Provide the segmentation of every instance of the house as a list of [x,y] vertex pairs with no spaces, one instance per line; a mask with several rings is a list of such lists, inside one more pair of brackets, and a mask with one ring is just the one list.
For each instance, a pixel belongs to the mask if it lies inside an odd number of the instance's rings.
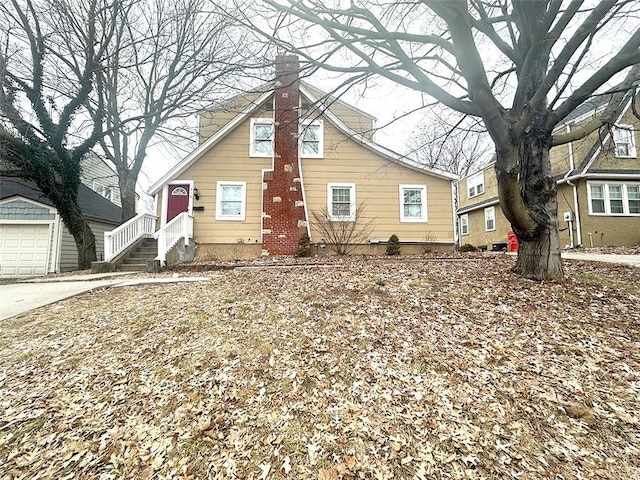
[[[385,243],[393,233],[400,238],[404,251],[423,251],[425,247],[453,248],[455,221],[452,202],[454,176],[444,172],[426,169],[372,141],[374,118],[338,99],[327,97],[322,91],[298,79],[299,64],[296,56],[283,55],[276,59],[276,83],[228,101],[223,107],[200,117],[200,145],[153,185],[149,193],[155,196],[160,229],[155,235],[168,250],[177,241],[163,239],[167,230],[186,232],[179,248],[196,243],[197,258],[256,257],[262,255],[290,255],[296,251],[300,237],[307,231],[319,254],[328,251],[320,248],[330,241],[321,232],[315,218],[324,215],[324,221],[343,222],[372,222],[372,233],[357,245],[360,253],[383,253]],[[183,219],[181,228],[171,226],[181,214]],[[181,258],[192,258],[187,249],[182,249]],[[166,252],[159,252],[159,258],[164,261]]]
[[[640,138],[640,120],[635,115],[631,103],[635,101],[635,111],[640,110],[639,97],[629,93],[621,102],[615,124],[610,130],[592,133],[583,139],[552,148],[550,153],[551,167],[557,183],[558,217],[561,244],[567,247],[633,246],[640,243],[640,160],[638,156],[638,145]],[[500,209],[494,165],[491,164],[457,182],[458,206],[457,210],[459,239],[460,245],[469,244],[483,248],[501,250],[508,245],[510,226]],[[590,120],[607,105],[608,98],[604,97],[584,104],[565,119],[558,129],[570,131]]]
[[107,164],[101,157],[91,152],[82,159],[82,167],[80,175],[82,183],[90,188],[111,202],[120,207],[122,206],[120,194],[119,181],[117,174],[112,167]]
[[[63,223],[60,215],[49,199],[45,198],[33,183],[21,179],[0,174],[0,278],[9,278],[42,275],[78,269],[77,249],[73,238]],[[78,195],[78,202],[90,225],[96,239],[96,251],[99,258],[104,254],[104,233],[119,225],[121,220],[121,211],[119,207],[85,185],[81,183]],[[84,175],[91,175],[88,171]]]

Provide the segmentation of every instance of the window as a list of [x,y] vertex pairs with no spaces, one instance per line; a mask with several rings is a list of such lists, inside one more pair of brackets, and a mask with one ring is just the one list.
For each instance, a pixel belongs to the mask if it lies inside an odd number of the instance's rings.
[[335,183],[327,185],[327,210],[330,221],[355,221],[356,205],[355,184],[351,183]]
[[627,185],[627,192],[629,211],[630,214],[640,214],[640,185]]
[[426,192],[426,185],[399,185],[400,207],[400,222],[427,222]]
[[615,156],[617,157],[636,158],[635,140],[633,126],[631,125],[621,125],[619,126],[615,126],[612,131],[615,148]]
[[489,207],[484,210],[485,216],[485,230],[488,231],[494,231],[495,229],[495,207]]
[[624,213],[623,205],[622,190],[622,185],[609,185],[609,200],[610,212],[613,214],[620,214]]
[[460,229],[461,235],[468,235],[469,233],[469,225],[468,214],[465,214],[460,217]]
[[588,189],[589,211],[590,215],[640,215],[640,183],[625,183],[621,182],[599,183],[594,183],[588,182]]
[[303,158],[323,158],[323,124],[322,120],[317,120],[312,122],[305,122],[302,127],[300,138],[300,153]]
[[255,157],[271,157],[273,154],[273,120],[266,118],[255,118],[251,120],[250,143],[250,156]]
[[96,192],[102,196],[110,201],[112,201],[113,197],[113,193],[110,187],[99,184],[94,182],[93,189]]
[[245,221],[246,197],[246,182],[225,182],[217,181],[216,200],[216,220]]
[[468,193],[468,199],[478,195],[484,193],[484,175],[482,171],[472,176],[468,177],[467,181]]
[[590,195],[591,199],[590,203],[591,209],[591,213],[605,213],[605,204],[604,189],[604,185],[590,185]]

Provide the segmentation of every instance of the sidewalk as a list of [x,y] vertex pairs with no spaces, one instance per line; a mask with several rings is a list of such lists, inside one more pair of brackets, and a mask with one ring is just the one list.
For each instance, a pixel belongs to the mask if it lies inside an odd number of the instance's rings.
[[102,274],[47,277],[36,278],[10,284],[0,284],[0,321],[58,301],[64,300],[77,295],[107,288],[151,284],[203,281],[209,281],[213,277],[171,277],[167,276],[149,277],[141,277],[137,278],[128,272],[116,272]]
[[603,254],[598,254],[574,252],[562,252],[562,258],[572,260],[593,261],[633,266],[640,268],[640,255]]

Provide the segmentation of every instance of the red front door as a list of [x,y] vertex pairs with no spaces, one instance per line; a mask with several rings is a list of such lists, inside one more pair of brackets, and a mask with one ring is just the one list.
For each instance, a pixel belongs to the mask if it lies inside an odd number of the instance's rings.
[[167,214],[166,222],[170,221],[180,213],[188,211],[189,203],[189,196],[190,184],[173,184],[168,186],[168,191]]

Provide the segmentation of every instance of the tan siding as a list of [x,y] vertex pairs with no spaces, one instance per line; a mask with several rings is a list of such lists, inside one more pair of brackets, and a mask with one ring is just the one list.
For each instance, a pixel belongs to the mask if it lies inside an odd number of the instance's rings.
[[640,243],[640,217],[634,216],[615,216],[589,215],[589,209],[587,191],[587,181],[581,181],[578,185],[578,199],[581,217],[582,243],[586,248],[591,246],[589,234],[587,233],[592,233],[591,237],[594,247],[607,246],[632,246]]
[[461,180],[458,184],[458,208],[462,208],[490,200],[490,199],[498,196],[497,180],[495,175],[494,164],[491,165],[483,169],[484,179],[484,193],[470,198],[468,196],[468,187],[467,178]]
[[[380,158],[375,154],[347,138],[325,119],[324,146],[325,157],[321,159],[302,159],[302,168],[308,212],[316,211],[326,204],[327,183],[342,182],[355,183],[357,200],[366,204],[366,218],[376,217],[376,226],[372,237],[387,240],[394,232],[403,241],[419,241],[431,238],[437,242],[453,243],[451,182],[402,167]],[[261,239],[262,169],[272,168],[271,158],[249,158],[249,135],[250,123],[248,119],[174,180],[194,180],[200,194],[200,200],[194,200],[194,205],[204,206],[204,211],[194,213],[194,236],[198,244],[234,244],[240,241],[253,244]],[[247,182],[246,221],[215,221],[216,195],[216,184],[218,180]],[[427,199],[428,223],[400,223],[399,184],[427,185]],[[319,241],[321,237],[312,222],[312,241]],[[157,205],[162,206],[161,194]]]
[[463,245],[468,243],[477,247],[485,247],[491,251],[493,242],[507,242],[507,235],[511,230],[510,224],[505,218],[499,205],[494,205],[495,211],[495,216],[496,230],[487,232],[485,229],[485,208],[479,208],[468,213],[469,223],[469,234],[460,237],[460,244]]
[[[375,218],[375,227],[371,237],[386,241],[394,233],[403,241],[420,241],[431,238],[438,242],[453,242],[451,182],[408,169],[381,158],[350,139],[346,138],[329,123],[325,122],[325,159],[302,159],[303,178],[308,212],[311,223],[311,234],[313,243],[318,241],[323,237],[314,224],[312,212],[318,212],[327,206],[327,183],[356,183],[356,203],[364,205],[365,210],[364,215],[365,219]],[[399,184],[427,185],[427,201],[428,223],[400,222]]]
[[[570,170],[570,147],[568,143],[564,145],[560,145],[551,149],[550,152],[550,158],[552,175],[556,176],[557,175],[563,174]],[[577,168],[578,164],[575,165]],[[575,163],[575,156],[574,161]]]
[[[217,109],[203,113],[199,118],[199,143],[201,143],[215,134],[228,123],[241,113],[253,103],[257,101],[264,92],[252,92],[234,98],[224,103]],[[269,117],[273,116],[270,113]]]
[[[176,180],[193,180],[199,191],[200,200],[194,200],[194,206],[204,206],[204,211],[194,213],[194,235],[197,243],[236,243],[241,240],[246,243],[260,242],[261,235],[262,169],[271,168],[271,158],[249,158],[249,137],[250,121],[247,119],[209,151],[197,162],[180,175]],[[247,183],[246,189],[247,199],[245,221],[215,221],[216,207],[216,185],[218,181],[242,181]],[[159,206],[163,202],[159,199]]]
[[620,158],[615,156],[614,143],[610,138],[596,160],[592,165],[591,170],[607,169],[624,170],[640,170],[640,159],[638,155],[638,150],[640,139],[640,121],[634,115],[630,108],[618,123],[624,125],[633,125],[635,138],[635,158]]
[[325,98],[326,94],[312,86],[306,85],[309,90],[314,96],[328,105],[329,111],[335,115],[350,128],[356,132],[361,134],[370,139],[373,137],[374,122],[372,118],[343,102],[330,98]]

